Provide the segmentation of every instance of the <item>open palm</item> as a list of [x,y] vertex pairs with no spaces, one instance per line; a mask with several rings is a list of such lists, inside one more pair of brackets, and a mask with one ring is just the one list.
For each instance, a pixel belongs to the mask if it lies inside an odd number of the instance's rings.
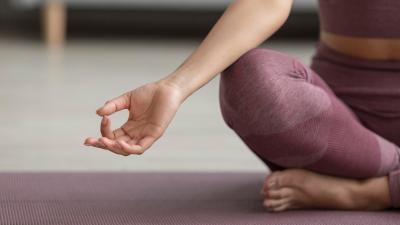
[[[134,90],[126,93],[105,103],[102,107],[97,110],[97,114],[103,117],[100,127],[102,137],[98,138],[94,138],[90,137],[85,140],[85,145],[111,150],[112,152],[123,155],[137,154],[141,154],[151,146],[157,139],[161,137],[164,132],[173,118],[182,101],[181,95],[179,89],[173,86],[160,83],[149,83]],[[124,109],[129,109],[129,116],[127,121],[119,128],[115,130],[111,130],[111,121],[107,116]]]

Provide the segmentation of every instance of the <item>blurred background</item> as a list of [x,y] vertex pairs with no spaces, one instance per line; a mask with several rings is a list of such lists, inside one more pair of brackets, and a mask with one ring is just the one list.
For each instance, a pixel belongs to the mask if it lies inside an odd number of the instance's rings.
[[[126,157],[118,156],[106,151],[82,146],[86,136],[99,136],[100,119],[94,111],[107,100],[146,83],[157,80],[171,73],[197,46],[231,1],[227,0],[73,0],[57,1],[35,0],[0,0],[0,171],[210,171],[267,171],[266,167],[223,122],[218,103],[218,77],[196,93],[184,103],[164,136],[143,155]],[[318,34],[318,17],[315,0],[295,0],[292,13],[284,27],[263,45],[301,58],[304,62],[309,63]],[[126,120],[127,113],[123,112],[111,117],[115,128]]]

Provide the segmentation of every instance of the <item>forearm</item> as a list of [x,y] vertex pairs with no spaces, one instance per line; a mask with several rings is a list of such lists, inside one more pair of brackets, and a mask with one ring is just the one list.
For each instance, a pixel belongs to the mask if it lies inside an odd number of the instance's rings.
[[231,4],[201,44],[184,62],[179,68],[170,75],[166,77],[163,81],[175,85],[181,89],[183,94],[184,99],[207,83],[230,65],[246,52],[260,44],[278,30],[286,20],[290,11],[292,0],[238,0]]

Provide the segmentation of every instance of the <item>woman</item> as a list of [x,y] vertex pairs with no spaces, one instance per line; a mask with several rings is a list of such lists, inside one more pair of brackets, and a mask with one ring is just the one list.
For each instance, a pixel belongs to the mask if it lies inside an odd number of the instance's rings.
[[[264,49],[253,49],[277,31],[287,19],[293,0],[236,0],[226,11],[199,47],[173,73],[161,80],[147,84],[107,102],[97,110],[98,115],[103,116],[101,124],[102,138],[87,138],[86,145],[107,149],[121,155],[141,154],[160,138],[184,100],[221,72],[220,85],[220,102],[222,114],[226,123],[273,171],[266,179],[261,193],[264,197],[263,205],[270,211],[282,211],[292,209],[314,208],[356,210],[380,210],[400,206],[400,165],[399,160],[400,131],[400,59],[400,2],[395,0],[366,1],[360,0],[323,0],[319,1],[321,25],[320,41],[310,68],[295,58],[275,51]],[[119,129],[112,131],[107,116],[123,109],[130,110],[128,121]]]

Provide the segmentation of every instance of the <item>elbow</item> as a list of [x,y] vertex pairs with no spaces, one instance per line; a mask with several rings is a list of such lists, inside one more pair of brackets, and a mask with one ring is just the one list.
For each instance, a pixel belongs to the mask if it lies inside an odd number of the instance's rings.
[[259,22],[263,23],[267,26],[271,27],[275,31],[279,29],[287,20],[290,14],[293,2],[293,0],[260,0],[260,13],[262,10],[262,15]]
[[293,4],[293,0],[236,0],[230,7],[236,8],[240,8],[247,11],[251,11],[253,16],[258,22],[262,22],[269,23],[272,21],[276,21],[277,25],[282,25],[287,19],[290,13]]
[[272,16],[279,20],[282,24],[286,21],[290,14],[293,3],[293,0],[263,0],[264,4],[264,8],[268,13],[269,14],[265,17],[268,17],[270,20]]

